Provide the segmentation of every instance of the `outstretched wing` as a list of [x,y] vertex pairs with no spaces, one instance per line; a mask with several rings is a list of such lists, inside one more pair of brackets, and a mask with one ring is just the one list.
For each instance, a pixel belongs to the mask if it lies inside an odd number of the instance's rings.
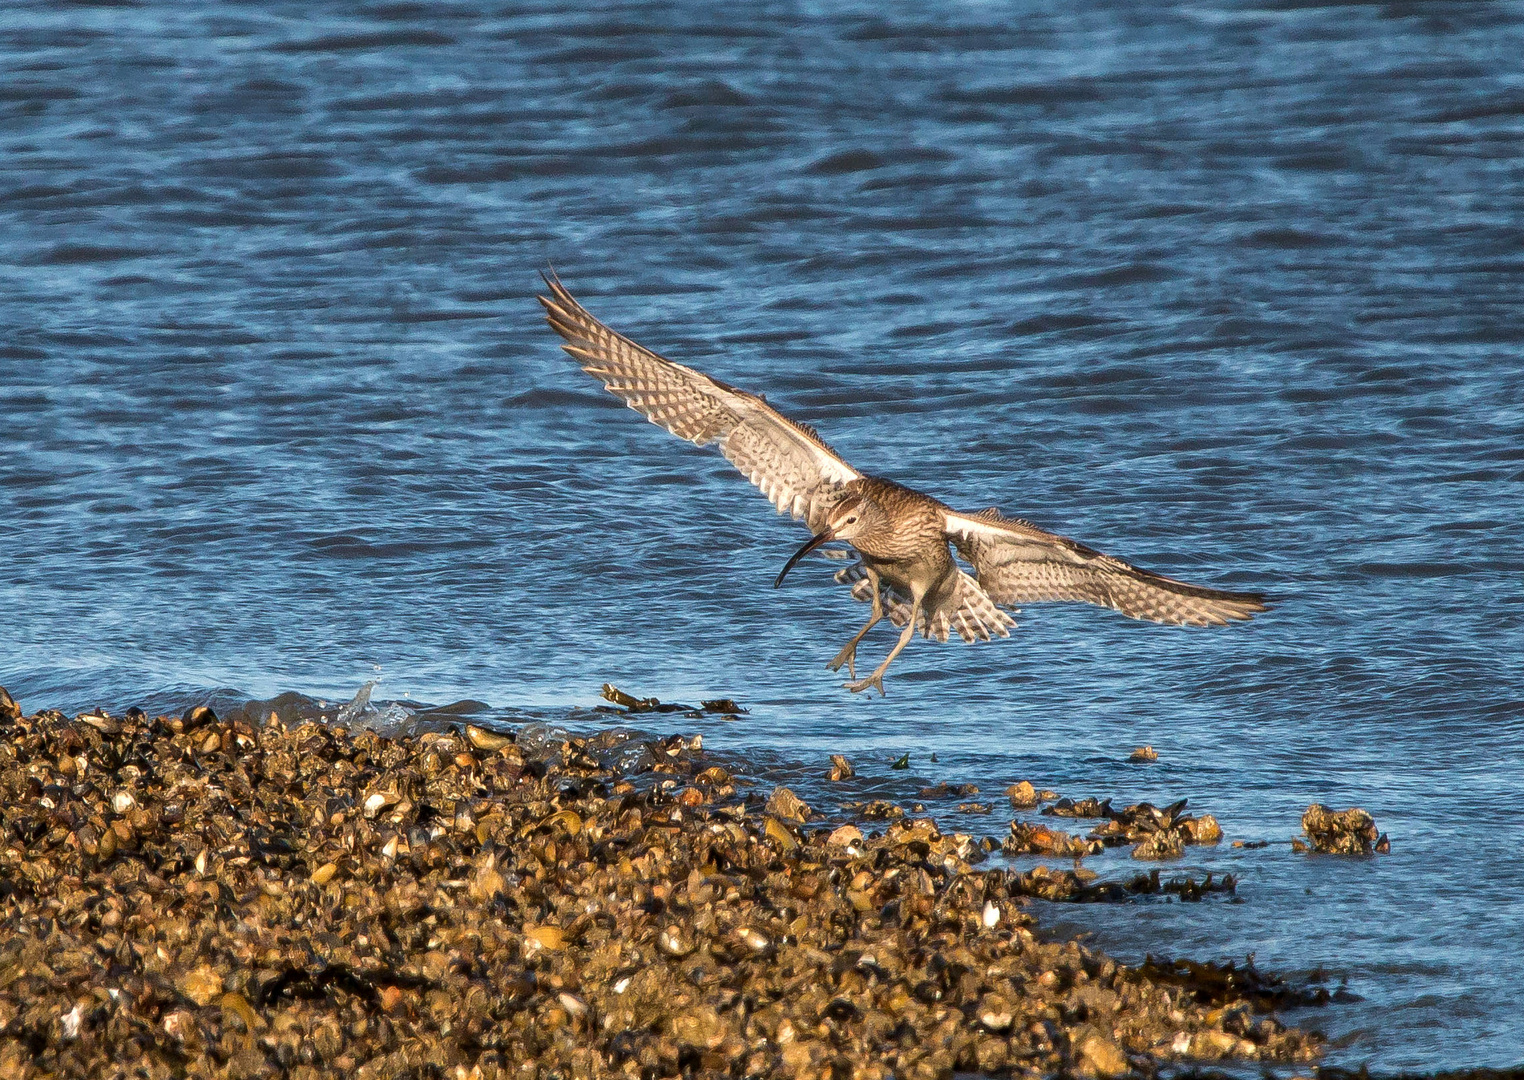
[[974,514],[947,512],[945,531],[963,558],[973,566],[979,583],[996,603],[1007,605],[1044,601],[1077,601],[1108,607],[1134,618],[1169,624],[1198,626],[1223,625],[1232,620],[1244,620],[1268,608],[1261,594],[1224,591],[1191,585],[1144,570],[1023,521],[1003,518],[993,509]]
[[861,475],[837,455],[811,427],[789,420],[757,396],[730,386],[700,372],[665,359],[611,330],[585,310],[553,275],[542,275],[552,295],[539,297],[551,326],[566,340],[562,347],[629,407],[678,436],[699,445],[718,443],[722,453],[782,511],[804,519],[813,531],[820,531],[835,492]]

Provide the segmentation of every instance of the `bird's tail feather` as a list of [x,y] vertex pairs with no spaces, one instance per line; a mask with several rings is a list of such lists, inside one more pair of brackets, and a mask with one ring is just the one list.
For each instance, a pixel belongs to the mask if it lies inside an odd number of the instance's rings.
[[969,575],[959,570],[952,603],[942,605],[931,617],[923,632],[928,637],[935,635],[940,641],[946,641],[950,630],[955,630],[967,644],[978,640],[989,641],[992,636],[1009,637],[1007,628],[1016,625],[1014,618],[996,606],[981,586]]
[[[995,605],[983,588],[969,574],[959,571],[952,602],[932,613],[921,612],[916,629],[925,637],[946,641],[954,630],[966,643],[991,640],[993,636],[1008,637],[1008,628],[1017,625],[1012,617]],[[851,584],[853,598],[866,603],[872,603],[872,588],[862,563],[856,562],[835,573],[837,582]],[[882,590],[885,611],[893,626],[903,628],[909,620],[912,603],[885,585]]]

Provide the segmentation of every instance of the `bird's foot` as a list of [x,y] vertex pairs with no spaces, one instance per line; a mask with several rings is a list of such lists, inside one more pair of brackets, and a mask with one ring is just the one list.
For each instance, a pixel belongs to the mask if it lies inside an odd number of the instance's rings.
[[854,693],[858,693],[870,688],[876,688],[881,696],[885,696],[881,671],[876,671],[871,675],[865,678],[846,682],[842,685]]
[[846,646],[826,665],[828,670],[835,671],[845,664],[849,667],[849,675],[855,680],[855,655],[857,643],[853,642]]

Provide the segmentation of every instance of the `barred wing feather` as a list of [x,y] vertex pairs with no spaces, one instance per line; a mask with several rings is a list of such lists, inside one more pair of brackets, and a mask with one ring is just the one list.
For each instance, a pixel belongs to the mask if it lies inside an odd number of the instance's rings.
[[972,514],[949,511],[946,516],[946,533],[962,557],[974,568],[977,580],[995,602],[1004,606],[1043,601],[1078,601],[1111,608],[1133,618],[1176,625],[1209,626],[1247,619],[1268,608],[1261,594],[1226,591],[1191,585],[1140,568],[1023,521],[1004,518],[993,510]]
[[723,455],[777,507],[819,532],[837,490],[861,475],[832,451],[813,429],[785,418],[761,398],[662,357],[615,332],[588,313],[552,274],[544,277],[551,295],[539,297],[551,326],[566,340],[562,347],[607,388],[650,421],[699,446],[717,442]]

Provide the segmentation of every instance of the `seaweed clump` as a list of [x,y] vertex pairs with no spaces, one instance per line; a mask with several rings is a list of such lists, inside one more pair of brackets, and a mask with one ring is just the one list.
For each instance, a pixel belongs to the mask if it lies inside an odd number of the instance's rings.
[[1311,1061],[1318,1037],[1222,1005],[1257,1006],[1251,987],[1203,1005],[1191,988],[1069,942],[1041,941],[1025,905],[1028,878],[1005,869],[975,869],[981,845],[925,819],[897,819],[879,831],[818,828],[749,807],[696,741],[611,732],[584,739],[550,731],[439,731],[393,738],[316,723],[230,722],[203,708],[175,717],[0,713],[0,1076],[297,1076],[531,1076],[827,1075],[865,1079],[983,1074],[1121,1076],[1171,1060]]

